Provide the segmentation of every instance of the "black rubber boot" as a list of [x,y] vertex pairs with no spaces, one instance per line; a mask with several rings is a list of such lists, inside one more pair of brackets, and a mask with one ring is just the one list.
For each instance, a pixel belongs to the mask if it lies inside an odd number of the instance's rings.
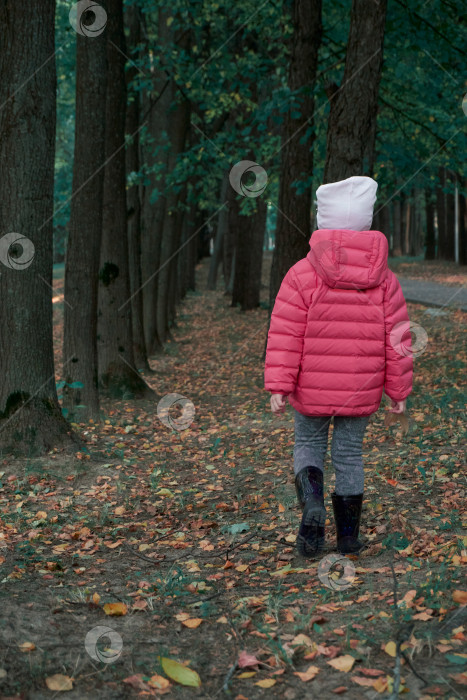
[[326,513],[324,505],[323,486],[323,471],[315,467],[306,467],[299,472],[295,479],[295,485],[298,499],[303,512],[302,518],[297,538],[297,549],[301,555],[308,558],[313,557],[320,553],[324,546],[325,525]]
[[357,554],[366,546],[358,539],[363,498],[363,494],[348,496],[340,496],[333,492],[332,499],[337,536],[337,548],[340,554]]

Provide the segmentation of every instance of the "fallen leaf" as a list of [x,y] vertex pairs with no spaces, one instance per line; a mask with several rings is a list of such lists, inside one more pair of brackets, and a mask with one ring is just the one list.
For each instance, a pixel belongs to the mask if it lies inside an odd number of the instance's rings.
[[298,676],[302,681],[306,682],[314,679],[319,672],[320,671],[319,667],[311,665],[310,665],[306,671],[302,672],[295,672],[294,675]]
[[199,627],[203,621],[203,619],[199,618],[190,618],[185,620],[184,621],[183,619],[182,624],[188,628],[193,629]]
[[355,657],[348,655],[344,655],[336,658],[326,662],[328,664],[340,671],[349,672],[352,668],[355,662]]
[[46,684],[49,690],[56,691],[67,691],[73,689],[73,684],[72,679],[68,676],[61,674],[57,674],[50,676],[45,679]]
[[467,604],[467,591],[459,590],[455,590],[452,595],[452,597],[454,601],[463,605]]
[[240,652],[237,660],[237,664],[239,668],[244,668],[253,666],[257,666],[259,663],[258,659],[252,654],[250,654],[244,650]]
[[467,673],[462,672],[464,673],[453,674],[449,674],[451,678],[457,682],[459,684],[463,685],[467,685]]
[[242,674],[238,674],[237,678],[244,679],[249,678],[255,676],[257,672],[255,671],[248,671],[244,672],[240,673]]
[[374,679],[370,678],[355,676],[351,676],[351,680],[361,686],[369,687],[373,687],[374,681],[375,683]]
[[263,688],[269,688],[276,684],[276,680],[271,678],[267,678],[269,679],[264,679],[257,682],[254,684],[256,685]]
[[154,674],[148,681],[147,684],[151,687],[155,688],[159,690],[164,690],[170,687],[170,681],[164,677],[158,674]]
[[172,659],[163,656],[160,661],[163,669],[167,676],[178,683],[184,686],[197,687],[201,687],[201,679],[197,672]]
[[34,643],[30,642],[23,642],[23,643],[19,645],[19,647],[20,651],[25,652],[30,652],[36,649],[36,645]]
[[122,616],[127,614],[127,604],[120,602],[115,603],[107,603],[103,606],[104,614],[111,616]]

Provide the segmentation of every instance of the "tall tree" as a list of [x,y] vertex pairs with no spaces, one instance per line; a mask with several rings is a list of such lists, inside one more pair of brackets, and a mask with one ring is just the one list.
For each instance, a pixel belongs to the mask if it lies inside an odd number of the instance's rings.
[[311,199],[311,179],[313,170],[314,110],[314,99],[313,95],[318,59],[318,51],[321,40],[321,0],[292,0],[290,18],[292,22],[293,30],[289,45],[290,50],[288,84],[291,99],[289,109],[285,114],[282,130],[281,149],[280,182],[275,243],[270,281],[270,305],[271,309],[283,278],[290,267],[307,253],[309,248]]
[[64,406],[75,419],[99,419],[99,412],[97,350],[97,309],[99,260],[102,230],[105,145],[105,107],[107,72],[107,30],[96,36],[87,36],[77,33],[76,40],[76,103],[73,178],[70,223],[66,255],[65,277],[64,334]]
[[256,210],[253,214],[243,215],[240,210],[240,200],[236,198],[229,213],[229,225],[233,228],[235,236],[235,252],[236,258],[232,296],[232,306],[240,305],[242,311],[250,310],[259,306],[260,300],[261,278],[264,238],[266,226],[267,206],[266,200],[260,196],[255,201]]
[[152,393],[135,366],[133,346],[129,275],[126,194],[125,140],[126,87],[125,74],[125,53],[123,19],[123,0],[107,0],[108,18],[107,32],[108,36],[107,50],[108,72],[106,99],[105,162],[102,239],[100,258],[98,308],[98,365],[99,387],[104,393],[114,397],[139,397],[148,396]]
[[52,329],[52,244],[56,86],[54,32],[55,0],[44,0],[40,3],[16,3],[0,0],[0,73],[0,160],[3,166],[0,181],[0,351],[2,378],[0,385],[0,450],[29,454],[45,452],[55,446],[70,442],[71,431],[61,413],[57,398],[54,369]]
[[375,130],[379,85],[383,58],[383,47],[386,16],[387,0],[353,0],[344,74],[340,88],[334,84],[329,87],[330,111],[327,132],[327,146],[324,179],[326,183],[341,180],[353,175],[373,174],[373,162]]
[[126,71],[128,95],[126,119],[126,129],[128,140],[126,152],[126,161],[127,175],[130,180],[127,187],[127,207],[130,281],[132,324],[134,355],[135,363],[137,368],[149,371],[143,321],[143,305],[141,259],[141,186],[138,177],[140,166],[140,130],[141,124],[140,89],[137,83],[140,72],[136,63],[139,59],[138,51],[141,39],[141,25],[139,13],[139,8],[135,5],[131,5],[126,8],[126,23],[128,27],[128,41],[129,53],[132,57]]

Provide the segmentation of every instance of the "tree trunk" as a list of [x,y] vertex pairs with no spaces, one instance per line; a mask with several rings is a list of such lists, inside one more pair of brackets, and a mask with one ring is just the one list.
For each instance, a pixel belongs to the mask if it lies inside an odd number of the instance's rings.
[[[313,91],[316,75],[319,47],[321,39],[321,0],[292,0],[292,15],[293,33],[290,46],[290,58],[288,84],[293,97],[293,103],[300,102],[299,110],[295,105],[284,116],[281,144],[281,160],[278,207],[275,240],[270,280],[270,308],[272,308],[282,280],[290,267],[308,253],[311,230],[310,223],[311,197],[311,181],[313,169],[313,120],[314,104]],[[297,190],[297,182],[302,183]],[[296,111],[301,115],[295,118]]]
[[230,212],[234,205],[236,194],[234,190],[230,185],[227,188],[226,205],[224,209],[226,218],[225,227],[223,253],[223,270],[225,293],[230,294],[232,293],[233,281],[233,264],[235,248],[235,232],[231,224]]
[[[144,157],[149,173],[149,183],[144,190],[142,215],[143,219],[141,244],[142,252],[143,310],[144,331],[147,350],[150,356],[162,349],[162,343],[157,331],[157,310],[158,278],[161,256],[161,240],[166,207],[165,184],[169,153],[167,131],[167,113],[169,109],[171,96],[170,81],[164,71],[156,68],[153,72],[153,91],[145,95],[144,104],[144,117],[149,123],[143,149]],[[158,17],[158,44],[161,49],[167,45],[171,31],[167,24],[167,13],[159,8]]]
[[401,194],[401,247],[402,255],[405,256],[408,254],[408,228],[410,220],[410,203],[407,197],[403,191]]
[[[172,187],[167,197],[161,242],[160,263],[157,275],[157,306],[156,311],[157,333],[158,338],[162,343],[167,339],[172,319],[169,316],[169,301],[170,277],[175,268],[176,253],[179,247],[181,231],[180,226],[181,221],[179,208],[180,194]],[[189,102],[180,96],[173,80],[170,87],[172,110],[167,114],[170,149],[168,163],[168,170],[169,176],[175,169],[178,157],[184,150],[190,116]]]
[[99,257],[102,230],[105,147],[105,104],[107,69],[107,30],[93,38],[77,34],[76,75],[76,105],[72,200],[65,268],[64,315],[64,404],[69,416],[76,420],[100,419],[97,382],[98,371],[97,348],[97,308]]
[[46,452],[54,447],[73,443],[71,429],[61,413],[57,398],[54,369],[52,323],[52,255],[56,79],[54,55],[54,1],[48,0],[38,3],[8,3],[2,0],[0,4],[0,73],[0,160],[3,166],[0,181],[0,350],[2,377],[0,384],[0,452],[29,456]]
[[462,265],[467,265],[467,218],[466,193],[467,179],[459,177],[459,263]]
[[455,261],[455,202],[454,189],[456,177],[452,171],[448,171],[447,174],[446,183],[448,190],[445,194],[446,220],[445,260]]
[[438,237],[437,258],[442,260],[446,259],[447,235],[446,203],[445,191],[444,190],[446,183],[446,172],[445,168],[441,167],[439,169],[439,183],[437,187],[436,202],[437,223],[438,231]]
[[[217,285],[217,276],[219,267],[223,259],[224,241],[225,235],[228,228],[228,209],[226,205],[220,211],[217,220],[217,226],[213,253],[211,257],[207,285],[208,290],[215,290]],[[227,201],[227,191],[230,186],[229,181],[228,172],[225,172],[221,185],[220,198],[221,203]]]
[[105,166],[103,224],[99,274],[98,351],[98,365],[99,387],[104,394],[117,398],[138,398],[152,395],[151,391],[137,370],[134,361],[129,277],[125,161],[125,129],[126,95],[123,20],[123,0],[107,0],[108,15],[107,38],[108,77],[106,99]]
[[230,213],[233,227],[236,234],[236,257],[232,297],[232,306],[240,305],[242,311],[250,310],[260,305],[261,275],[264,234],[266,224],[267,204],[265,199],[258,197],[255,202],[256,206],[256,211],[253,215],[245,216],[240,213],[239,207],[240,201],[237,199]]
[[436,248],[435,231],[434,220],[435,208],[433,199],[431,194],[427,189],[425,192],[426,225],[425,250],[425,260],[434,260],[436,256]]
[[394,257],[398,257],[402,255],[401,244],[401,214],[402,204],[400,199],[393,199],[393,243],[392,254]]
[[[127,209],[131,306],[134,358],[136,367],[150,372],[144,334],[141,260],[141,202],[140,193],[141,187],[135,178],[140,169],[140,141],[139,132],[141,128],[140,117],[140,101],[139,90],[132,84],[138,76],[139,71],[131,62],[126,71],[127,87],[129,94],[126,116],[126,132],[129,140],[126,151],[126,169],[130,182],[127,187]],[[137,6],[130,6],[125,9],[126,22],[129,29],[129,53],[134,61],[138,59],[133,50],[138,46],[141,39],[141,28]]]
[[[335,85],[329,88],[330,102],[330,113],[328,123],[326,160],[324,176],[324,183],[338,181],[354,175],[374,174],[369,168],[373,160],[375,124],[379,86],[383,57],[383,48],[387,0],[353,0],[344,74],[340,88]],[[373,144],[369,150],[368,143],[372,141]]]

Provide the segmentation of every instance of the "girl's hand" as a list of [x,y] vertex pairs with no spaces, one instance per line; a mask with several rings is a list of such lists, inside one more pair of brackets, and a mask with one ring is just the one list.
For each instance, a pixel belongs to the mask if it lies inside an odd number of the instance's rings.
[[389,410],[389,412],[397,414],[401,414],[405,413],[406,407],[406,400],[400,401],[396,401],[392,399],[391,400],[391,407]]
[[271,394],[271,410],[275,415],[279,415],[285,412],[286,404],[286,396],[279,394]]

